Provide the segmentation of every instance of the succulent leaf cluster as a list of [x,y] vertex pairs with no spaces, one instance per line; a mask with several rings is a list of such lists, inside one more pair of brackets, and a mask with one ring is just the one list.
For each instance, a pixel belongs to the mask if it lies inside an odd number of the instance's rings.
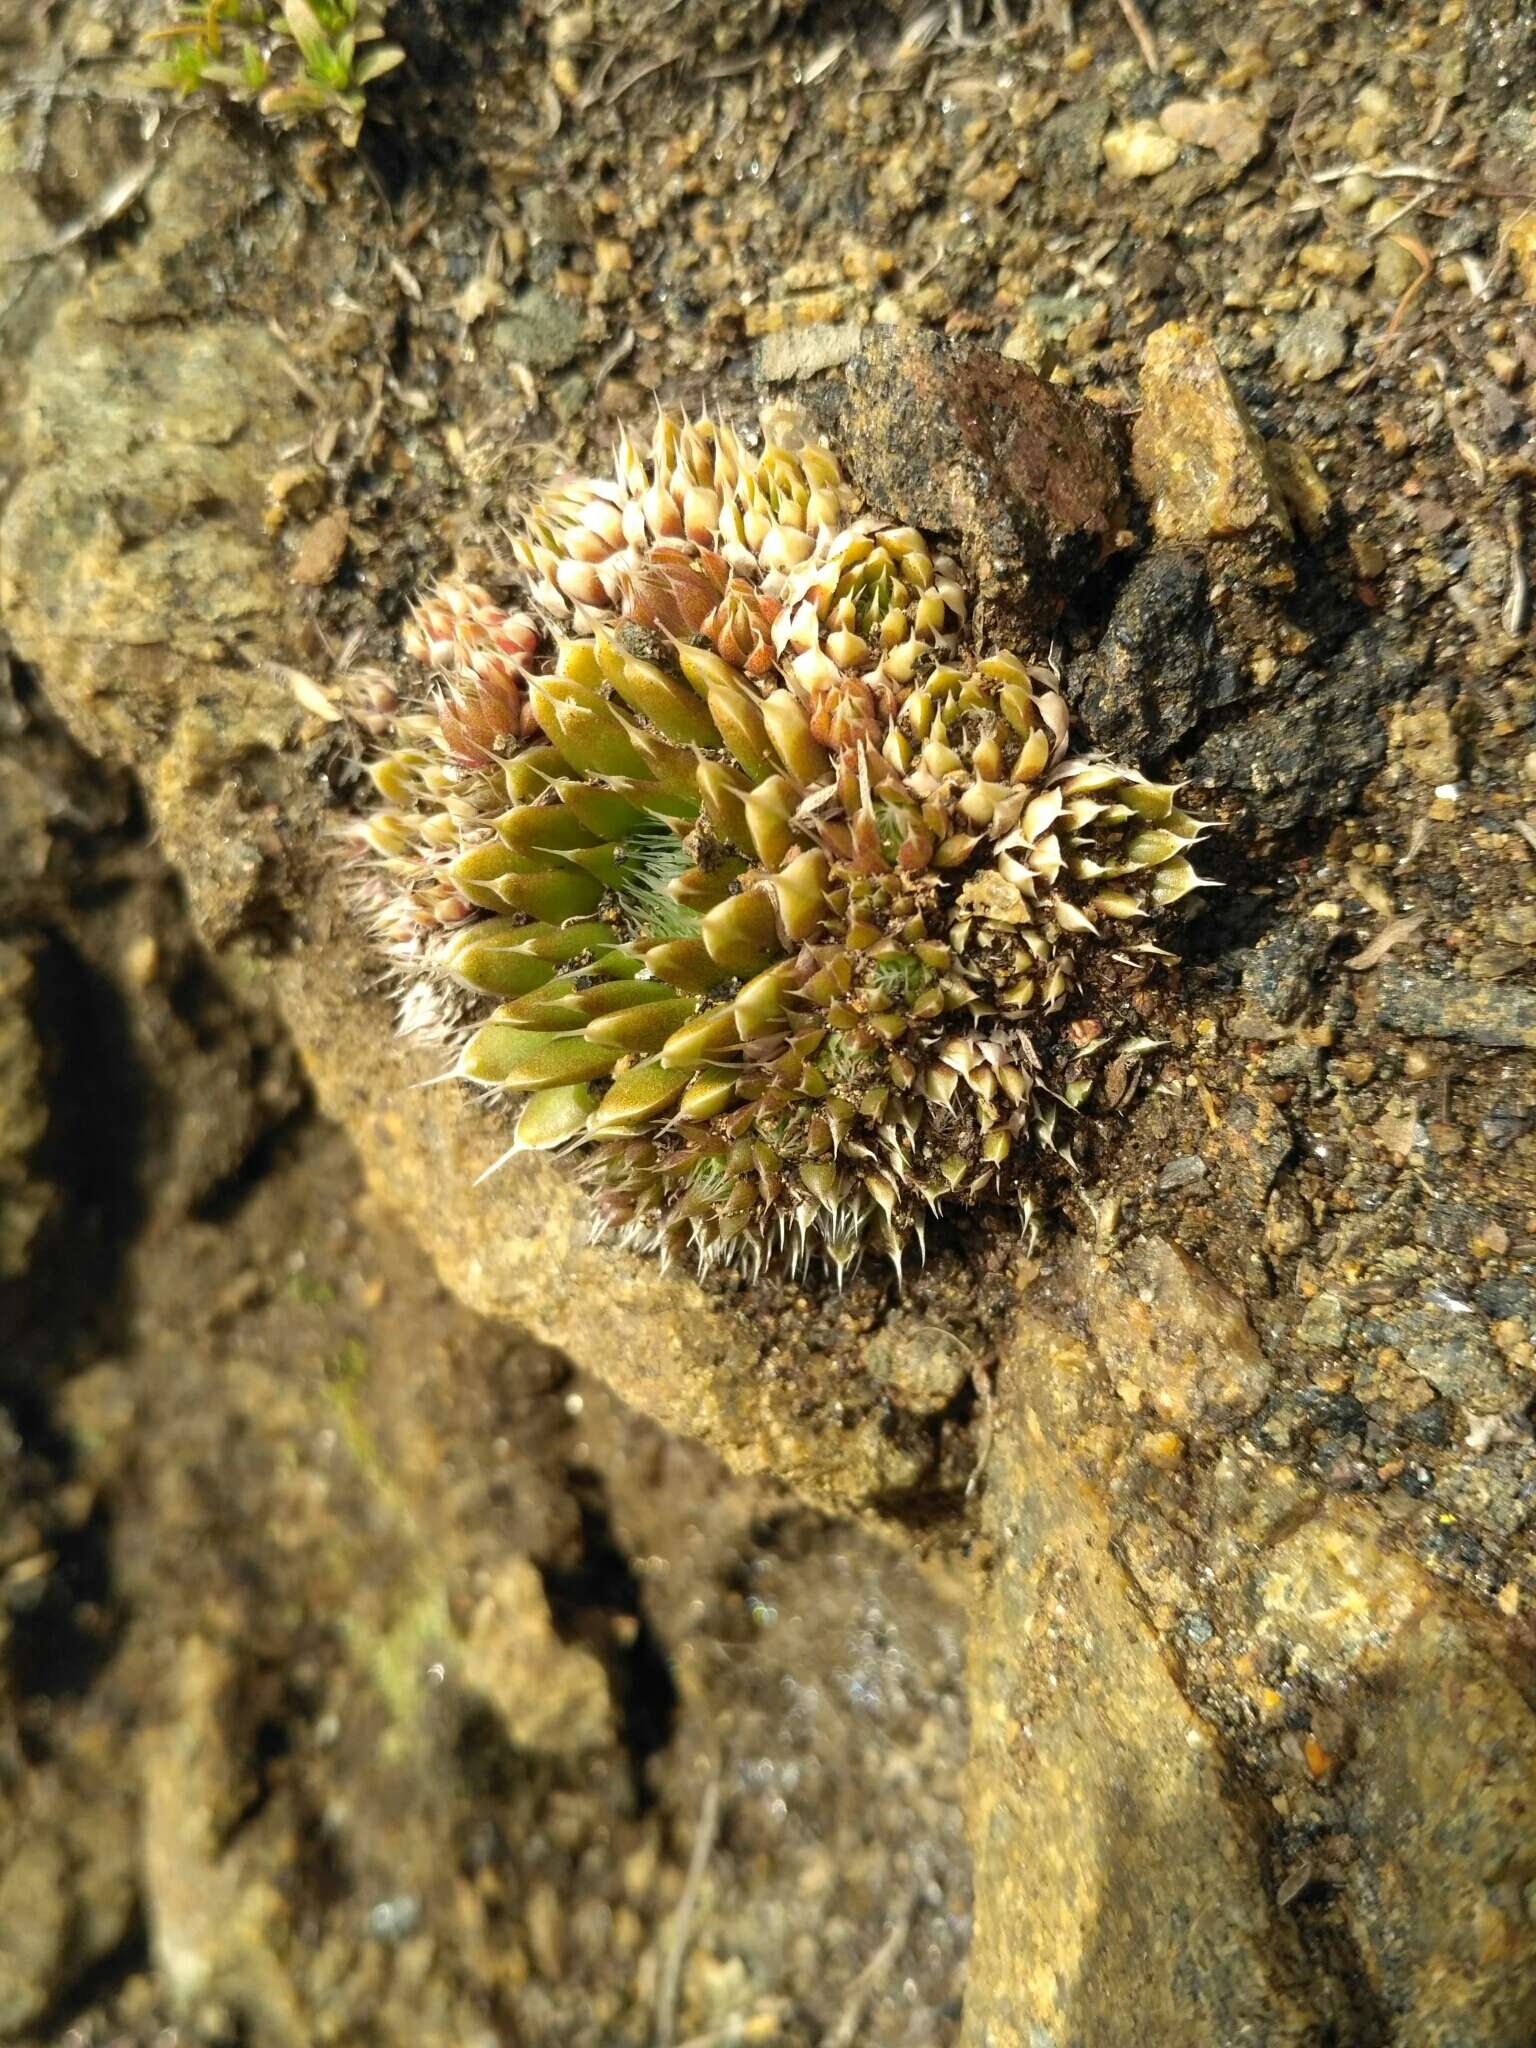
[[364,117],[366,87],[404,61],[404,49],[384,41],[385,0],[179,0],[177,20],[149,37],[165,49],[157,74],[161,85],[185,95],[210,87],[239,103],[254,103],[265,117],[286,128],[314,116],[328,121],[349,148],[356,145]]
[[454,992],[463,1078],[518,1105],[514,1148],[568,1154],[592,1191],[599,1227],[626,1245],[756,1273],[824,1261],[841,1272],[873,1248],[899,1265],[941,1207],[1003,1202],[1030,1216],[1041,1163],[1093,1086],[1069,1015],[1088,958],[1153,953],[1151,921],[1202,884],[1188,857],[1204,831],[1171,786],[1072,747],[1068,713],[1048,668],[963,647],[967,605],[961,566],[916,530],[871,516],[825,447],[749,449],[726,425],[661,414],[648,447],[621,435],[611,476],[559,484],[527,511],[512,548],[530,608],[511,610],[471,583],[443,584],[418,603],[406,647],[435,677],[430,705],[396,722],[396,744],[371,770],[382,802],[360,827],[374,861],[380,935],[414,978]]

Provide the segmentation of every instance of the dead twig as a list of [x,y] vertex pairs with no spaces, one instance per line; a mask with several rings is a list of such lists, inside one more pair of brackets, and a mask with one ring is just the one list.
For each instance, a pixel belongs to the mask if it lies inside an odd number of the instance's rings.
[[716,1768],[705,1789],[684,1886],[674,1917],[672,1935],[657,1984],[655,2039],[656,2048],[674,2048],[678,1990],[692,1924],[718,1830],[720,1799],[720,1776]]
[[1120,9],[1136,40],[1148,69],[1154,75],[1161,75],[1161,61],[1154,36],[1136,0],[1119,0]]
[[869,1961],[853,1980],[838,2017],[832,2028],[823,2036],[821,2048],[854,2048],[870,2001],[883,1978],[888,1974],[908,1939],[914,1914],[915,1900],[905,1907]]
[[91,207],[60,230],[46,242],[32,249],[8,254],[0,259],[9,264],[25,264],[54,257],[69,247],[108,226],[130,208],[145,191],[164,161],[163,152],[151,148],[144,159],[107,186]]
[[1425,244],[1416,237],[1404,234],[1393,234],[1388,238],[1409,252],[1420,265],[1420,272],[1403,294],[1381,339],[1381,349],[1385,350],[1399,330],[1410,307],[1432,274],[1433,260]]
[[1360,951],[1346,959],[1344,965],[1357,972],[1364,972],[1377,965],[1395,947],[1416,938],[1426,921],[1426,913],[1413,913],[1392,918]]
[[1524,633],[1529,620],[1530,598],[1530,583],[1523,556],[1522,507],[1520,496],[1513,494],[1505,507],[1505,536],[1509,551],[1506,594],[1501,611],[1501,626],[1510,637],[1519,639]]
[[991,1374],[984,1366],[972,1372],[972,1384],[975,1389],[981,1416],[976,1457],[964,1489],[965,1499],[972,1498],[982,1482],[994,1443],[996,1403]]

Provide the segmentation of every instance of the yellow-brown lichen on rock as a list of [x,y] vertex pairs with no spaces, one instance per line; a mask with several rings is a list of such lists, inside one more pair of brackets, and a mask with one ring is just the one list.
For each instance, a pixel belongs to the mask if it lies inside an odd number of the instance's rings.
[[1087,968],[1104,950],[1149,955],[1151,922],[1201,885],[1188,855],[1204,831],[1171,786],[1072,747],[1067,709],[1046,666],[963,644],[969,604],[961,566],[917,529],[870,514],[830,450],[814,442],[752,450],[729,426],[661,414],[648,447],[621,435],[610,476],[555,485],[524,516],[512,553],[534,611],[507,608],[478,586],[450,582],[422,600],[407,643],[437,676],[432,702],[402,716],[373,774],[382,801],[360,828],[378,879],[377,928],[409,982],[406,1015],[443,1031],[464,1079],[519,1103],[515,1148],[569,1154],[593,1193],[598,1224],[625,1245],[751,1272],[823,1261],[841,1271],[875,1248],[899,1266],[941,1206],[1001,1202],[1030,1217],[1042,1155],[1065,1150],[1068,1117],[1090,1095],[1102,1028],[1066,1030]]

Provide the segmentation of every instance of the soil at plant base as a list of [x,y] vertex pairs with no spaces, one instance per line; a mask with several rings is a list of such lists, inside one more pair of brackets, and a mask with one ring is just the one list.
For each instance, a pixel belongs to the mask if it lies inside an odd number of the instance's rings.
[[[1061,626],[1069,696],[1094,736],[1195,777],[1223,814],[1222,898],[1187,929],[1182,986],[1151,1013],[1165,1063],[1125,1076],[1073,1223],[1087,1235],[1156,1234],[1202,1262],[1239,1300],[1275,1373],[1252,1417],[1252,1453],[1377,1512],[1397,1545],[1518,1631],[1528,1623],[1532,1483],[1531,680],[1524,587],[1536,33],[1519,7],[1150,7],[1158,70],[1108,0],[1013,21],[1001,10],[674,9],[397,7],[409,64],[382,86],[358,156],[189,110],[149,141],[131,54],[148,9],[0,8],[0,46],[32,87],[4,113],[6,417],[58,306],[82,293],[127,329],[236,314],[283,350],[300,423],[270,463],[270,563],[309,625],[293,659],[322,692],[394,663],[408,595],[443,568],[487,568],[511,488],[596,453],[660,394],[751,409],[757,375],[791,392],[872,324],[979,335],[1068,388],[1133,407],[1148,334],[1171,318],[1203,323],[1262,431],[1305,452],[1321,484],[1293,537],[1298,589],[1277,612],[1235,616],[1211,561],[1135,549]],[[8,1799],[30,1845],[11,1882],[57,1902],[4,1964],[0,2016],[20,2038],[151,2039],[174,2011],[187,2038],[330,2039],[446,2039],[648,2040],[681,1936],[677,2038],[744,2023],[765,2039],[819,2040],[870,1994],[847,2039],[941,2041],[953,2030],[965,1901],[953,1801],[960,1746],[952,1614],[905,1566],[676,1448],[439,1295],[312,1115],[249,956],[276,894],[248,886],[226,958],[199,954],[128,787],[80,762],[21,689],[0,768],[8,864],[0,1069],[7,1092],[0,1278],[28,1335],[17,1372],[4,1562],[11,1624]],[[898,1412],[885,1480],[968,1541],[964,1486],[984,1444],[980,1407],[961,1383],[918,1432]],[[1330,1766],[1314,1773],[1300,1731],[1288,1809],[1300,1890],[1339,1883]],[[876,1335],[889,1297],[872,1277],[841,1298],[767,1302],[787,1373],[825,1325]],[[356,763],[320,718],[305,733],[316,806],[351,802]],[[922,1282],[937,1318],[967,1331],[976,1242]],[[528,1642],[545,1646],[555,1724],[507,1678]],[[689,1851],[718,1813],[708,1884],[683,1916]],[[120,532],[163,531],[163,507],[114,506]],[[1145,1448],[1176,1463],[1185,1445],[1150,1414]],[[141,163],[156,185],[121,213],[112,198]],[[483,1392],[448,1415],[433,1406],[442,1381]],[[0,424],[0,463],[20,469],[19,428]],[[1212,1662],[1201,1618],[1168,1619]],[[1143,702],[1124,678],[1177,678]]]

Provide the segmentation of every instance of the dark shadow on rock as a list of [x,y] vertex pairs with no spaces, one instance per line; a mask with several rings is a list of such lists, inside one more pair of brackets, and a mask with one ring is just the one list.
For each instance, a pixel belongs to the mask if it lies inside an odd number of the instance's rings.
[[[541,1563],[540,1570],[556,1626],[567,1640],[585,1642],[608,1663],[623,1745],[628,1755],[638,1809],[645,1810],[655,1797],[645,1779],[648,1761],[671,1743],[680,1698],[664,1645],[644,1612],[639,1584],[612,1528],[599,1475],[580,1469],[569,1476],[580,1505],[580,1554],[574,1564]],[[617,1639],[611,1625],[615,1617],[624,1618],[628,1640]]]

